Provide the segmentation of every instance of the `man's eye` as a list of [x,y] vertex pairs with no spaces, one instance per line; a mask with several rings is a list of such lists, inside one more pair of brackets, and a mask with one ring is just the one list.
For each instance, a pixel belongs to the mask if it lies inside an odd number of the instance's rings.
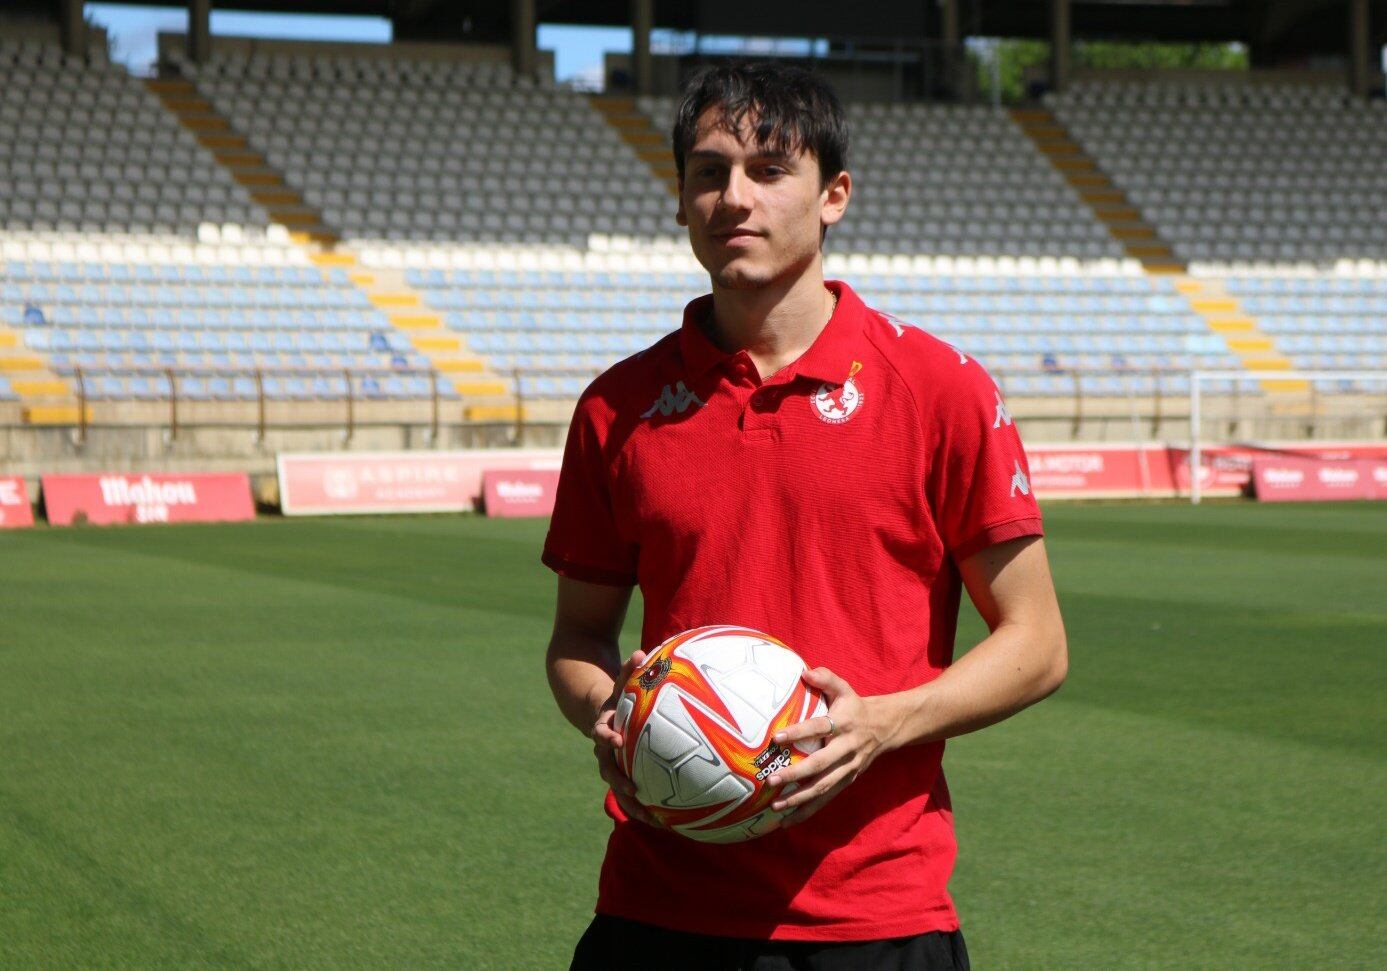
[[763,169],[763,173],[769,176],[774,177],[785,174],[785,170],[777,166],[769,166]]

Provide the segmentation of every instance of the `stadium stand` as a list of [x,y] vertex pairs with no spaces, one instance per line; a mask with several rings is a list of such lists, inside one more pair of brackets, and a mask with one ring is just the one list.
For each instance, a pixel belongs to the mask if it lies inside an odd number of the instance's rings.
[[[1109,372],[1085,385],[1085,393],[1101,396],[1151,393],[1160,371],[1165,393],[1178,393],[1187,385],[1180,373],[1195,367],[1237,367],[1238,361],[1181,298],[1171,280],[1150,280],[1135,274],[1062,273],[1032,274],[971,273],[944,275],[861,271],[846,273],[869,303],[921,324],[966,351],[980,355],[1014,394],[1073,396],[1075,372]],[[525,390],[534,397],[574,397],[594,372],[658,339],[672,329],[687,298],[707,285],[700,271],[672,272],[414,269],[405,276],[434,306],[446,309],[448,326],[466,333],[469,346],[488,357],[503,373],[515,368],[529,377]]]
[[1073,136],[1125,192],[1187,263],[1224,265],[1263,262],[1327,264],[1343,260],[1387,261],[1387,166],[1387,102],[1354,100],[1339,88],[1318,85],[1087,81],[1044,99]]
[[[430,397],[428,362],[339,270],[325,273],[312,266],[235,265],[188,262],[6,262],[0,284],[4,310],[0,322],[22,333],[25,348],[47,355],[50,368],[64,376],[85,375],[85,394],[91,399],[165,399],[171,393],[166,369],[179,374],[179,394],[191,400],[249,400],[259,396],[254,373],[269,371],[264,390],[268,397],[294,400],[343,397],[344,370],[361,375],[369,394],[382,397]],[[440,392],[455,398],[451,384],[440,382]]]
[[[1381,367],[1387,347],[1381,319],[1387,216],[1387,114],[1382,103],[1351,98],[1339,88],[1313,84],[1241,84],[1205,81],[1086,81],[1045,99],[1055,116],[1189,268],[1191,302],[1215,332],[1223,333],[1244,366],[1254,369]],[[1354,382],[1325,382],[1316,389],[1322,393],[1357,390]],[[1289,383],[1288,390],[1305,390],[1305,384]]]
[[235,224],[242,234],[264,233],[269,221],[242,186],[235,183],[135,79],[97,52],[84,59],[65,55],[57,45],[36,41],[0,41],[0,225],[11,231],[47,230],[112,235],[137,233],[195,238],[200,223]]
[[[75,61],[45,43],[0,44],[0,131],[0,182],[0,217],[6,230],[0,273],[0,401],[80,379],[91,401],[158,401],[172,393],[197,402],[332,400],[346,394],[389,399],[466,398],[473,389],[549,405],[540,415],[559,419],[593,374],[672,330],[684,303],[707,285],[673,220],[667,159],[672,99],[590,99],[512,74],[508,65],[454,58],[313,53],[312,47],[221,52],[202,67],[172,59],[178,80],[145,85],[99,57]],[[872,302],[982,357],[1013,396],[1042,399],[1183,395],[1190,368],[1382,366],[1384,280],[1373,275],[1218,275],[1216,262],[1290,258],[1253,238],[1201,249],[1205,226],[1259,219],[1267,238],[1298,240],[1303,259],[1378,253],[1358,211],[1382,217],[1382,166],[1344,158],[1252,166],[1270,203],[1259,211],[1237,185],[1236,142],[1216,142],[1217,166],[1186,135],[1228,123],[1248,145],[1262,145],[1281,124],[1331,107],[1313,131],[1380,154],[1383,114],[1324,94],[1248,89],[1237,97],[1176,86],[1083,84],[1050,105],[1075,140],[1183,260],[1207,258],[1193,276],[1151,274],[1015,115],[982,106],[851,104],[857,189],[852,216],[829,235],[828,273],[850,281]],[[214,122],[325,227],[309,240],[277,223],[193,122]],[[1283,231],[1306,205],[1334,197],[1307,220],[1321,235]],[[1327,172],[1343,196],[1303,191]],[[1175,205],[1196,188],[1223,201]]]
[[348,241],[374,240],[566,244],[585,248],[590,233],[619,232],[677,236],[666,191],[650,177],[643,163],[581,95],[512,75],[507,65],[452,60],[282,54],[252,55],[224,54],[200,67],[184,63],[181,69],[203,94]]
[[1225,279],[1225,286],[1259,322],[1261,330],[1274,336],[1278,345],[1297,368],[1387,369],[1387,278],[1304,276],[1268,276],[1236,276]]
[[[1116,371],[1085,382],[1084,393],[1096,396],[1150,394],[1159,380],[1166,394],[1181,393],[1188,368],[1238,366],[1221,337],[1210,332],[1168,280],[1147,280],[1073,190],[1002,113],[986,108],[852,105],[859,140],[854,165],[862,185],[886,186],[876,199],[854,199],[854,216],[830,235],[830,270],[853,281],[868,298],[984,357],[1015,394],[1073,397],[1077,371]],[[563,399],[575,396],[592,374],[668,333],[688,296],[706,288],[706,278],[691,260],[647,255],[636,247],[625,262],[614,252],[599,267],[574,260],[560,269],[521,257],[511,269],[452,267],[422,247],[409,254],[406,280],[503,373],[517,372],[526,397]],[[668,145],[672,100],[640,99],[638,106]],[[883,213],[918,212],[909,228]],[[992,200],[1001,193],[1026,201],[1002,205]],[[1019,159],[1015,167],[996,163],[999,156]]]
[[368,398],[418,398],[459,396],[452,381],[430,375],[431,363],[340,269],[318,269],[215,158],[140,81],[98,55],[83,60],[63,55],[55,44],[31,41],[0,43],[0,136],[0,217],[6,230],[0,274],[0,323],[16,336],[20,351],[0,358],[9,372],[28,362],[35,373],[8,380],[6,391],[34,390],[33,398],[81,392],[89,400],[162,400],[173,391],[190,400],[331,399],[343,397],[350,372],[354,392]]

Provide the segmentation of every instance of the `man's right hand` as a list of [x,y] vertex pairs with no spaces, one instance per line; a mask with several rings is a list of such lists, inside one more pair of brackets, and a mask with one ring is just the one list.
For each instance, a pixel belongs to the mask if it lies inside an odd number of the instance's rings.
[[622,664],[611,695],[599,710],[591,735],[594,741],[594,752],[602,779],[611,787],[618,805],[628,817],[655,827],[663,826],[636,798],[637,787],[618,764],[616,751],[624,745],[623,735],[614,728],[615,710],[621,691],[633,671],[645,661],[646,653],[638,650]]

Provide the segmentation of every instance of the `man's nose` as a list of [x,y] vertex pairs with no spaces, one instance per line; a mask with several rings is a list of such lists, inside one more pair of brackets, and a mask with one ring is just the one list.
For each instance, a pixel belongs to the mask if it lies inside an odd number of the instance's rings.
[[744,171],[737,167],[732,167],[728,172],[727,183],[721,196],[721,202],[725,208],[738,210],[749,209],[754,188],[751,180]]

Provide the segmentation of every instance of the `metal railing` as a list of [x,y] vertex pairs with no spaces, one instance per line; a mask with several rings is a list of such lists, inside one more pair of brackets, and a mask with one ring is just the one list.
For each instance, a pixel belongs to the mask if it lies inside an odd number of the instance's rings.
[[[585,383],[599,373],[592,369],[512,369],[508,375],[515,413],[495,420],[464,419],[465,397],[455,399],[439,391],[440,372],[434,369],[266,367],[238,370],[220,368],[134,366],[73,371],[78,403],[75,444],[85,444],[91,426],[160,428],[167,443],[193,428],[249,428],[259,445],[271,429],[341,429],[343,445],[351,443],[359,428],[395,426],[423,427],[426,442],[437,443],[447,429],[489,429],[489,440],[499,431],[509,443],[522,443],[531,427],[548,434],[566,424],[566,409],[558,406],[550,419],[538,419],[528,413],[536,396],[526,386],[535,378],[581,378]],[[1214,396],[1217,409],[1203,408],[1202,421],[1215,421],[1227,437],[1270,416],[1268,409],[1295,400],[1296,437],[1314,438],[1333,422],[1343,423],[1345,412],[1328,404],[1346,399],[1344,394],[1326,395],[1313,380],[1299,397],[1258,393],[1257,383],[1313,375],[1316,380],[1346,380],[1368,374],[1380,380],[1382,372],[1334,371],[1253,373],[1245,371],[1209,372],[1177,368],[994,367],[990,371],[1016,420],[1055,423],[1073,440],[1083,439],[1093,426],[1127,425],[1131,441],[1169,438],[1171,421],[1184,421],[1206,402],[1193,393],[1196,383],[1222,377],[1228,384]],[[89,384],[93,374],[161,378],[152,394],[114,398],[94,395]],[[109,401],[124,406],[163,406],[165,418],[153,424],[143,415],[128,421],[107,420],[93,424],[87,407],[94,401]],[[254,382],[254,395],[187,395],[183,385],[189,378],[248,378]],[[291,397],[267,392],[267,382],[275,378],[334,379],[336,395],[312,391]],[[420,396],[393,396],[365,385],[368,379],[383,380],[390,377],[427,377],[428,394]],[[284,417],[282,408],[335,405],[341,409],[334,418],[322,413]],[[1048,388],[1027,390],[1026,378],[1050,378]],[[1364,428],[1377,428],[1361,408],[1352,413]],[[381,405],[391,406],[395,413],[362,414]],[[1067,383],[1063,394],[1054,391],[1054,379]],[[405,414],[410,405],[424,405],[417,414]],[[545,395],[541,398],[559,403],[573,400]],[[1387,435],[1386,414],[1379,420],[1382,435]],[[1273,417],[1289,422],[1285,408]],[[444,414],[456,402],[457,416]],[[253,409],[250,420],[243,416],[246,407]]]
[[[89,373],[79,366],[73,370],[78,407],[77,444],[85,443],[91,423],[88,406],[92,400],[119,400],[122,404],[163,403],[169,408],[164,438],[170,442],[176,441],[181,428],[192,427],[184,419],[182,407],[193,404],[230,405],[247,402],[242,396],[188,396],[180,394],[180,380],[190,378],[249,378],[254,381],[256,419],[253,424],[256,443],[264,441],[269,426],[269,403],[294,404],[341,402],[344,408],[342,422],[344,444],[350,442],[360,424],[357,413],[358,402],[402,403],[422,400],[412,396],[397,396],[357,387],[368,379],[427,377],[429,410],[426,434],[430,442],[437,441],[442,423],[442,397],[438,385],[441,373],[434,369],[406,368],[374,369],[282,367],[262,367],[234,371],[204,367],[160,367],[138,366],[98,369],[98,374],[163,378],[167,383],[167,395],[145,397],[93,398],[88,386]],[[266,378],[341,379],[342,394],[338,395],[313,394],[308,398],[267,395],[265,385]],[[222,428],[248,427],[245,421],[203,419],[195,423],[197,427]],[[326,422],[311,422],[306,427],[325,427]],[[275,422],[275,427],[283,427],[287,423]],[[372,424],[396,424],[392,421]]]

